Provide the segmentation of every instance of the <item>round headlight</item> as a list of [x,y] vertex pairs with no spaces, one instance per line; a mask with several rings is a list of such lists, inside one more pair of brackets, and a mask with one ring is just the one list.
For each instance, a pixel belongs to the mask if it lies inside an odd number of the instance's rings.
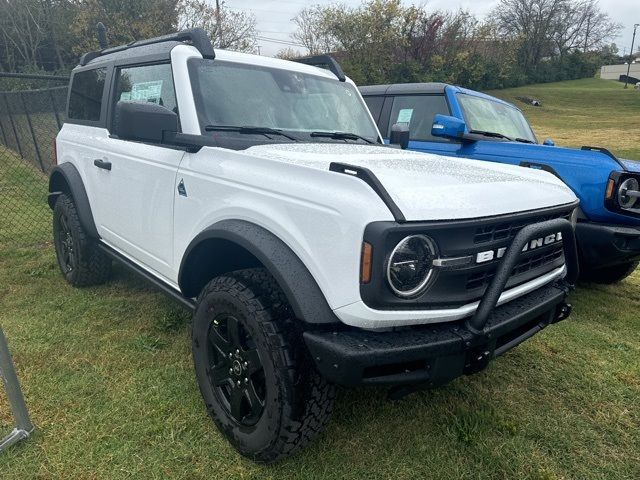
[[635,191],[637,192],[639,189],[639,183],[637,179],[633,178],[629,178],[622,182],[619,188],[617,197],[619,206],[624,209],[628,209],[633,208],[637,200],[637,196],[631,196],[626,194],[628,190]]
[[395,247],[391,254],[387,267],[387,279],[390,286],[396,295],[406,298],[413,297],[423,292],[426,288],[433,275],[432,263],[437,254],[434,240],[424,235],[413,235],[405,238]]

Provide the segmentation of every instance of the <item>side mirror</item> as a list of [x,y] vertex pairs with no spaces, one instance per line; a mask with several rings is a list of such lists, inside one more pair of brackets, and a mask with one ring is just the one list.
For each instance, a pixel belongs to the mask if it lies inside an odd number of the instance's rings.
[[437,137],[441,137],[454,139],[458,139],[462,138],[466,130],[466,123],[462,120],[456,117],[439,114],[435,114],[431,134]]
[[402,150],[407,149],[409,143],[410,137],[410,133],[408,124],[404,123],[396,123],[392,125],[390,135],[390,145],[399,145]]
[[548,138],[544,140],[543,145],[550,146],[555,146],[555,142],[552,139]]
[[116,104],[115,111],[115,115],[113,132],[119,139],[155,143],[162,143],[165,132],[177,132],[178,128],[178,117],[176,113],[162,106],[148,102],[120,101]]

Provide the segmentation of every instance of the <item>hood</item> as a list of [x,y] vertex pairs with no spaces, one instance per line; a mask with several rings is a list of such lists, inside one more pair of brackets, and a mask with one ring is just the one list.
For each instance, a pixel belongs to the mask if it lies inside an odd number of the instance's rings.
[[620,159],[620,160],[630,172],[640,172],[640,161],[638,160],[624,159]]
[[408,221],[466,219],[514,213],[567,204],[576,201],[575,194],[558,179],[547,172],[515,166],[399,150],[380,146],[344,144],[316,143],[312,144],[283,144],[254,146],[246,150],[247,154],[273,160],[320,169],[328,170],[331,162],[338,162],[368,168],[376,175],[405,216]]

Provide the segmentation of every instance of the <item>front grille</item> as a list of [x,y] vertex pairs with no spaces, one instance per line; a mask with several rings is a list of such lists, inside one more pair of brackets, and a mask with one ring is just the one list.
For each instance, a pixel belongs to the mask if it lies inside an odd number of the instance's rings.
[[476,229],[474,240],[474,244],[480,244],[513,239],[520,229],[528,225],[554,219],[561,218],[569,220],[572,212],[560,212],[549,215],[543,215],[521,219],[509,222],[509,221],[485,225]]
[[[563,249],[562,244],[559,244],[551,250],[531,256],[517,264],[512,271],[511,277],[522,275],[532,270],[545,267],[552,264],[563,257]],[[490,270],[485,271],[470,275],[467,280],[466,289],[471,290],[488,286],[495,275],[498,267],[497,265]]]

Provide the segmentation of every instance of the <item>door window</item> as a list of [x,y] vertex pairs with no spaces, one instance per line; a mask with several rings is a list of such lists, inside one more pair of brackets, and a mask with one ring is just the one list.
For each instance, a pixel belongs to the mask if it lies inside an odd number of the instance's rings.
[[384,96],[365,96],[364,98],[365,102],[373,117],[376,122],[378,122],[382,109],[384,101]]
[[142,66],[119,68],[117,75],[115,93],[115,103],[122,101],[128,101],[149,102],[157,104],[178,113],[177,104],[171,68],[170,64],[157,64]]
[[72,81],[69,101],[68,116],[70,121],[77,120],[87,122],[96,122],[100,120],[102,108],[102,101],[106,75],[106,68],[97,68],[97,69],[82,71],[74,74]]
[[389,137],[391,126],[396,123],[404,123],[409,125],[410,135],[411,140],[428,141],[447,141],[441,138],[432,136],[431,133],[434,115],[438,114],[451,115],[444,95],[419,95],[415,96],[397,96],[394,98],[389,125],[389,131],[386,136]]

